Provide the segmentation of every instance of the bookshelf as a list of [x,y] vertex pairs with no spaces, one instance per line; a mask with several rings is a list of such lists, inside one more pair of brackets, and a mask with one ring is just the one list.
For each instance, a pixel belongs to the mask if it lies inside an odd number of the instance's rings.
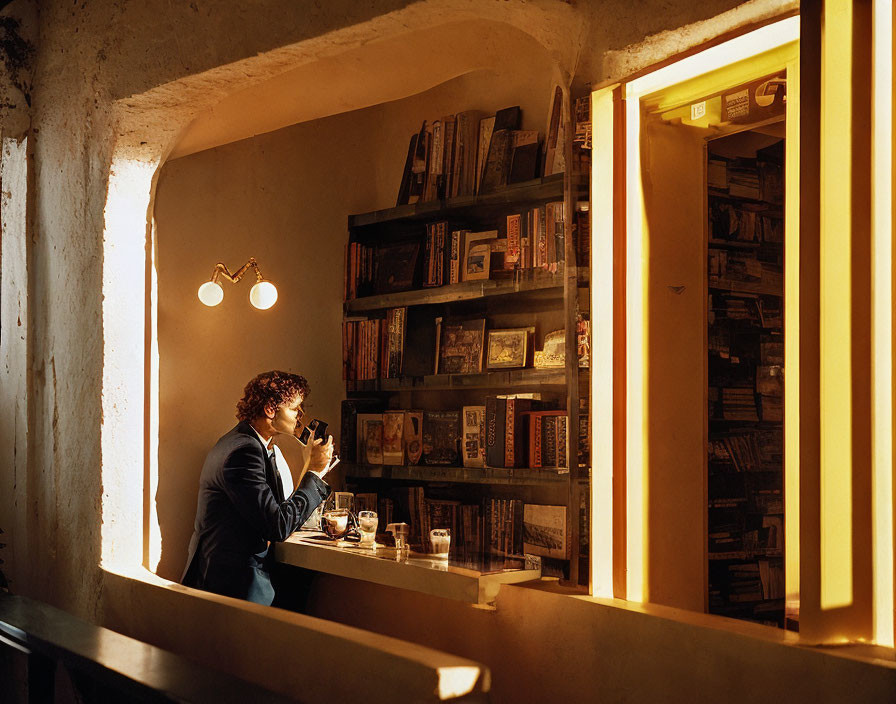
[[[572,226],[587,217],[587,208],[575,205],[587,199],[587,177],[560,173],[498,188],[484,195],[460,195],[349,216],[344,313],[344,377],[347,381],[340,441],[347,489],[360,501],[374,503],[383,522],[404,520],[410,523],[412,540],[421,540],[427,527],[458,528],[451,545],[460,563],[470,559],[472,533],[478,541],[482,559],[517,564],[526,553],[542,558],[543,573],[559,575],[566,583],[587,585],[587,549],[579,538],[588,533],[580,499],[588,495],[589,451],[578,444],[580,396],[588,391],[588,369],[579,369],[577,320],[588,297],[589,268],[576,266],[578,238]],[[480,466],[470,466],[469,431],[465,409],[490,409],[501,395],[539,396],[512,400],[526,412],[496,411],[491,417],[505,424],[514,418],[513,466],[496,466],[486,461],[487,423],[480,425]],[[525,362],[506,369],[489,365],[489,331],[525,331]],[[488,241],[488,270],[474,280],[451,280],[452,239],[457,231],[455,266],[462,269],[468,261],[462,237],[477,243],[479,234],[496,232]],[[447,339],[463,340],[479,339],[481,368],[457,370],[449,365],[469,363],[446,357]],[[557,442],[550,447],[559,466],[533,467],[532,411],[547,428],[537,435]],[[562,330],[562,353],[548,366],[534,367],[534,350],[547,351],[545,336]],[[403,412],[403,448],[396,456],[393,430],[380,430]],[[518,260],[507,254],[515,245],[507,230],[520,226]],[[437,456],[424,448],[441,445],[447,436],[454,449]],[[455,422],[453,434],[427,429]],[[485,322],[466,336],[459,326]],[[412,454],[410,446],[421,441],[425,451]],[[422,430],[414,437],[414,417],[422,422]],[[382,273],[384,261],[391,267],[391,280]],[[405,282],[396,290],[391,290],[394,279]],[[543,244],[539,262],[535,242]],[[407,256],[403,269],[396,261]],[[393,448],[390,462],[385,446]]]
[[709,158],[707,263],[708,271],[707,342],[708,366],[707,539],[708,611],[712,613],[784,627],[783,384],[784,364],[783,308],[783,140],[748,131],[709,142]]

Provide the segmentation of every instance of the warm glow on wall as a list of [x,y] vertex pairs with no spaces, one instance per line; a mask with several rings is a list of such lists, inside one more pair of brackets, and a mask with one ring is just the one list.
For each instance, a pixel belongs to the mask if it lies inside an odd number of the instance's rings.
[[822,50],[820,253],[820,396],[821,408],[820,427],[821,449],[820,485],[821,497],[821,592],[820,603],[823,610],[851,605],[853,598],[852,565],[852,359],[850,342],[852,326],[851,225],[851,200],[852,164],[851,157],[852,25],[851,0],[826,3],[824,44]]
[[613,598],[613,544],[614,398],[613,388],[614,374],[614,243],[613,191],[614,175],[614,102],[612,86],[592,93],[593,147],[592,183],[591,310],[593,324],[591,387],[592,482],[591,559],[593,594],[602,597]]
[[646,266],[648,241],[643,232],[644,208],[640,167],[640,98],[629,83],[626,95],[626,172],[628,180],[626,191],[626,396],[627,400],[626,419],[626,557],[627,575],[626,590],[627,600],[642,601],[647,599],[647,551],[646,538],[649,533],[647,470],[648,455],[646,393],[649,370],[645,363],[647,348],[647,312],[645,308]]
[[786,611],[792,615],[798,614],[800,589],[800,385],[800,336],[799,332],[800,306],[800,233],[799,99],[800,79],[798,59],[787,62],[788,101],[786,111],[786,136],[787,154],[785,162],[785,227],[786,237],[784,271],[784,336],[785,340],[784,435],[785,579]]

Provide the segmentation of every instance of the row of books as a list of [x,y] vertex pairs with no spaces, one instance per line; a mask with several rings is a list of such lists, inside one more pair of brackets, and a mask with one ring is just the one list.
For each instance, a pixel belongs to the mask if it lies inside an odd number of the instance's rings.
[[755,253],[733,253],[724,249],[709,247],[708,252],[708,268],[709,286],[741,290],[768,295],[783,295],[783,272],[780,265],[760,260]]
[[343,401],[342,424],[342,456],[346,460],[369,465],[422,465],[509,468],[566,468],[568,464],[568,417],[564,411],[548,410],[540,400],[507,396],[489,396],[485,405],[464,406],[462,410],[434,411],[402,410],[368,411],[376,403],[353,400]]
[[[710,570],[709,594],[711,607],[719,608],[725,605],[766,600],[783,600],[785,595],[784,574],[784,567],[781,561],[767,559],[745,562],[738,562],[720,565],[718,570]],[[783,609],[783,602],[778,608]]]
[[[565,364],[565,335],[562,330],[552,331],[544,336],[543,350],[533,351],[534,327],[486,330],[486,319],[446,319],[432,316],[419,308],[399,307],[386,310],[385,318],[344,318],[342,328],[343,378],[349,390],[357,390],[359,381],[444,374],[480,374],[487,370],[520,369],[532,366],[539,368],[563,368]],[[590,364],[590,321],[581,316],[577,321],[577,350],[579,367],[587,368]]]
[[782,214],[769,214],[763,210],[761,205],[732,203],[725,199],[710,197],[709,204],[710,232],[713,239],[718,240],[761,243],[784,243],[784,220]]
[[420,130],[411,136],[396,201],[398,205],[488,193],[508,184],[521,182],[563,171],[562,148],[557,148],[560,125],[559,115],[560,105],[556,105],[557,120],[552,119],[547,142],[543,151],[539,131],[520,129],[522,115],[519,105],[506,108],[491,116],[476,110],[469,110],[423,123]]
[[[554,201],[509,214],[502,220],[498,229],[475,231],[459,223],[439,221],[426,224],[423,232],[416,238],[373,245],[350,241],[345,247],[344,300],[349,301],[359,297],[447,285],[512,275],[517,270],[540,269],[557,272],[565,259],[565,215],[563,201]],[[587,264],[590,249],[588,211],[579,211],[575,219],[583,235],[576,240],[580,259]]]
[[709,313],[710,335],[717,338],[715,342],[723,342],[724,346],[714,350],[711,340],[710,351],[717,351],[727,356],[727,339],[731,334],[731,329],[715,325],[726,321],[743,321],[743,325],[781,330],[783,323],[782,298],[778,295],[765,295],[715,292],[709,295],[708,307]]
[[707,178],[710,188],[726,191],[731,197],[758,200],[773,204],[782,204],[784,199],[783,148],[784,142],[782,140],[766,148],[758,151],[756,158],[744,157],[730,158],[715,154],[709,156]]
[[428,552],[426,539],[431,529],[446,528],[451,531],[450,557],[457,561],[477,565],[493,562],[494,558],[517,557],[527,554],[562,560],[568,558],[566,507],[525,503],[521,500],[487,497],[474,504],[453,500],[427,497],[422,486],[395,487],[383,493],[355,493],[353,506],[356,511],[368,509],[377,511],[380,532],[388,523],[404,521],[409,524],[409,544],[417,551]]
[[407,312],[406,306],[387,310],[384,319],[344,319],[342,328],[343,338],[343,378],[346,382],[382,378],[396,378],[402,376]]
[[[783,396],[758,393],[754,388],[734,387],[719,387],[711,386],[709,390],[709,402],[710,420],[717,420],[751,422],[765,421],[774,422],[779,422],[783,420]],[[778,384],[781,377],[777,376],[774,383]]]

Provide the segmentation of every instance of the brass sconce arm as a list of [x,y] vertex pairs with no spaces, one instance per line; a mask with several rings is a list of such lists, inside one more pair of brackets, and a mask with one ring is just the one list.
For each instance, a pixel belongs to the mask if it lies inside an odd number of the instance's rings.
[[249,260],[234,273],[230,272],[226,265],[222,262],[217,263],[211,279],[212,283],[217,283],[219,277],[224,279],[234,284],[238,283],[250,267],[254,269],[257,283],[264,280],[260,272],[258,265],[254,257],[250,257]]

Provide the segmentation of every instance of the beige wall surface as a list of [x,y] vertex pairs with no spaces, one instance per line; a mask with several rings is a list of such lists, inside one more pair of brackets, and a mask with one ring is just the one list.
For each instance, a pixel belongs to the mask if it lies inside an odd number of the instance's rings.
[[[235,405],[246,382],[257,373],[274,368],[304,374],[312,386],[308,412],[329,422],[338,441],[340,401],[344,396],[341,363],[343,249],[347,239],[347,215],[394,206],[409,137],[423,122],[471,108],[490,113],[513,104],[522,106],[524,127],[545,132],[551,86],[551,67],[546,56],[528,47],[504,68],[461,76],[420,95],[379,106],[306,123],[170,161],[161,171],[154,212],[159,301],[158,322],[160,384],[159,479],[155,498],[163,546],[157,574],[177,580],[183,568],[195,513],[198,477],[205,455],[216,440],[235,424]],[[222,280],[225,294],[222,304],[210,309],[199,302],[195,291],[221,260],[233,271],[251,255],[257,258],[263,275],[277,285],[280,297],[273,308],[260,312],[248,304],[251,274],[236,286]],[[341,475],[337,469],[330,482],[339,483]]]

